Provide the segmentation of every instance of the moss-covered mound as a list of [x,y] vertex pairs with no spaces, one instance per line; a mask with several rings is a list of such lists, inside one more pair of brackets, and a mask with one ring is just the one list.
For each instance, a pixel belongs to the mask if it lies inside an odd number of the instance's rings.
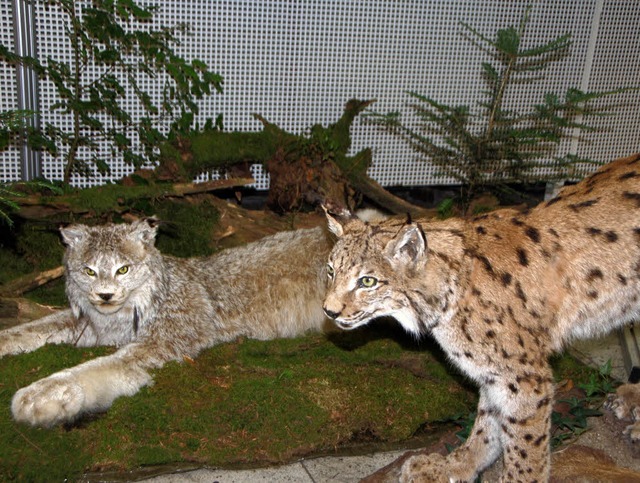
[[391,443],[407,440],[424,422],[444,419],[473,409],[475,396],[450,374],[432,351],[386,329],[353,333],[317,334],[302,338],[267,342],[244,340],[211,348],[194,361],[170,364],[155,374],[155,384],[132,398],[120,398],[106,414],[88,418],[71,428],[35,429],[11,421],[9,403],[15,390],[53,372],[108,352],[107,348],[84,350],[63,346],[49,346],[30,354],[0,359],[0,479],[47,480],[76,479],[85,472],[107,470],[125,471],[147,465],[193,462],[215,466],[262,465],[289,461],[303,456],[371,442]]
[[[110,348],[78,349],[66,346],[47,346],[33,353],[0,359],[0,480],[49,481],[74,480],[89,472],[109,471],[122,474],[151,465],[193,464],[220,467],[257,466],[288,462],[305,456],[332,453],[375,445],[386,448],[405,444],[428,423],[455,419],[475,409],[475,393],[444,361],[440,352],[426,340],[420,345],[397,330],[381,325],[352,332],[313,334],[303,338],[269,341],[242,340],[208,349],[196,359],[168,365],[155,373],[155,385],[144,389],[134,397],[118,399],[107,413],[86,418],[72,427],[41,429],[15,424],[11,419],[9,404],[15,390],[65,367],[111,352]],[[556,365],[564,378],[587,379],[592,371],[563,358]]]

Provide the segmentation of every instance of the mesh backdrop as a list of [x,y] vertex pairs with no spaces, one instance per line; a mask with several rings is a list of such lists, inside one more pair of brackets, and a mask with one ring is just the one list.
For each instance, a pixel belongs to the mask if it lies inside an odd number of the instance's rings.
[[[185,22],[191,26],[189,35],[182,36],[178,52],[186,58],[199,58],[224,77],[224,94],[215,94],[201,102],[200,122],[223,113],[225,130],[258,131],[262,125],[250,115],[256,112],[287,131],[304,134],[314,123],[328,124],[338,119],[348,98],[378,99],[373,108],[380,112],[400,110],[406,123],[413,123],[407,91],[415,91],[444,103],[474,106],[484,87],[480,63],[489,59],[486,53],[475,47],[460,22],[468,23],[489,37],[498,29],[518,24],[526,5],[534,4],[525,43],[539,44],[566,33],[572,33],[571,55],[553,65],[539,82],[511,87],[505,105],[521,110],[539,101],[545,92],[562,92],[573,86],[588,90],[606,90],[640,84],[640,10],[636,1],[617,0],[468,1],[414,0],[174,0],[155,3],[161,7],[154,20],[156,26]],[[435,167],[419,157],[403,140],[380,128],[357,119],[352,130],[352,153],[369,146],[373,149],[373,164],[368,174],[385,186],[449,184],[455,180],[439,176]],[[605,162],[640,150],[640,96],[634,92],[615,97],[616,116],[597,121],[603,131],[585,136],[582,142],[565,141],[558,154],[570,152]],[[36,8],[36,29],[39,58],[72,59],[62,15],[55,7],[39,1]],[[43,121],[70,130],[72,119],[50,110],[57,97],[52,83],[40,82],[40,104]],[[73,185],[90,186],[121,178],[133,169],[104,147],[104,156],[110,160],[110,176],[73,177]],[[10,67],[0,64],[0,110],[15,108],[15,73]],[[11,148],[0,153],[0,182],[20,179],[19,151]],[[0,0],[0,43],[12,47],[11,0]],[[64,170],[63,160],[45,154],[41,171],[47,179],[62,179]],[[258,165],[254,167],[257,189],[268,189],[268,177]],[[124,101],[134,115],[141,115],[140,107],[130,99]],[[158,93],[160,81],[154,80],[142,86]]]

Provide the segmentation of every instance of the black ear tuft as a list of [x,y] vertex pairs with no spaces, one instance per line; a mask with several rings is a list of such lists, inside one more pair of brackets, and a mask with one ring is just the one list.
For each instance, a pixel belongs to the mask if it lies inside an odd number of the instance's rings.
[[162,224],[162,221],[156,217],[155,216],[151,216],[151,217],[144,218],[144,222],[145,220],[149,226],[153,228],[157,227]]

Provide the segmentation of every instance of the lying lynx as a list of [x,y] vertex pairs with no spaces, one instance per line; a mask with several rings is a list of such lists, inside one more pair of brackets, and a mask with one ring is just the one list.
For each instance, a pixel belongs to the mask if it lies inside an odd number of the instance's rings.
[[150,369],[161,367],[166,362],[195,356],[204,348],[242,336],[260,339],[295,336],[311,329],[320,329],[326,319],[322,312],[322,299],[326,284],[325,263],[330,247],[324,232],[320,228],[279,233],[243,247],[226,250],[208,258],[181,259],[163,255],[155,248],[156,222],[151,219],[128,224],[91,227],[76,224],[61,230],[62,236],[67,246],[65,257],[66,289],[71,308],[36,321],[0,332],[0,356],[31,351],[47,343],[68,343],[80,346],[115,345],[121,347],[114,353],[56,373],[18,391],[12,401],[12,411],[16,420],[42,426],[68,422],[87,412],[107,409],[118,396],[132,395],[151,382]]
[[[443,348],[452,362],[481,387],[476,423],[466,443],[445,458],[439,455],[415,456],[402,466],[401,481],[471,481],[502,454],[504,458],[503,482],[549,480],[549,436],[554,384],[547,358],[575,339],[599,336],[637,318],[640,313],[640,154],[610,163],[577,185],[563,189],[558,196],[525,214],[506,209],[465,220],[403,222],[395,219],[369,224],[352,218],[347,211],[327,215],[330,228],[339,238],[330,256],[327,270],[330,281],[324,305],[325,313],[344,329],[354,329],[379,316],[392,316],[408,331],[418,336],[429,332]],[[640,423],[628,429],[631,437],[640,438]],[[626,386],[632,395],[640,392],[639,386]]]

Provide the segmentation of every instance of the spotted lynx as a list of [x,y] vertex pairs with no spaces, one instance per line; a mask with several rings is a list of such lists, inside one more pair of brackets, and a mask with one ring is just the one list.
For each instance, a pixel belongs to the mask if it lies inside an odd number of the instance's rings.
[[115,345],[120,348],[114,353],[56,373],[18,391],[12,401],[12,411],[16,420],[43,427],[68,422],[87,412],[107,409],[118,396],[132,395],[152,381],[148,370],[160,367],[168,361],[194,357],[204,348],[242,336],[260,339],[295,336],[307,331],[320,329],[326,320],[321,310],[326,280],[324,269],[330,246],[325,234],[320,228],[280,233],[243,247],[226,250],[208,258],[180,259],[163,255],[154,247],[156,228],[155,220],[143,220],[134,223],[93,227],[74,225],[62,229],[62,236],[67,246],[65,257],[66,289],[71,308],[36,321],[0,332],[0,356],[31,351],[47,343],[67,343],[79,346]]
[[[504,210],[466,220],[404,222],[396,219],[375,223],[363,223],[344,211],[327,215],[330,229],[339,237],[326,266],[330,280],[324,305],[325,312],[343,329],[354,329],[379,316],[391,316],[414,335],[432,334],[445,351],[452,362],[479,385],[480,396],[476,422],[466,443],[445,458],[439,455],[413,456],[401,468],[401,481],[472,481],[502,454],[504,459],[502,482],[547,481],[550,475],[549,438],[554,383],[547,358],[574,340],[602,335],[638,317],[640,309],[640,154],[610,163],[574,187],[565,187],[557,197],[526,213]],[[640,393],[637,386],[628,386],[630,396],[620,392],[615,404],[621,417],[634,412],[625,405]],[[640,422],[627,429],[632,438],[640,438]]]

